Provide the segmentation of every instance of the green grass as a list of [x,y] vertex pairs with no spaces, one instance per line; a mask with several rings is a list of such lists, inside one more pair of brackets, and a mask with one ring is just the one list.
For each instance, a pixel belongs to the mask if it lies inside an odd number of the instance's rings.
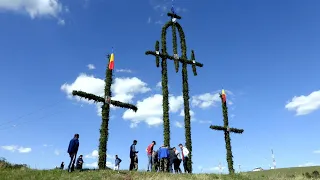
[[1,180],[131,180],[135,179],[140,180],[180,180],[184,179],[205,180],[219,179],[232,180],[230,179],[239,180],[290,180],[288,179],[296,180],[300,180],[307,179],[302,176],[302,173],[307,172],[302,169],[308,170],[311,174],[313,170],[320,167],[311,167],[309,168],[302,168],[282,169],[259,172],[242,173],[234,176],[225,175],[207,174],[195,174],[191,175],[187,174],[182,174],[180,175],[165,173],[135,172],[121,171],[118,173],[111,170],[97,171],[90,171],[68,173],[67,171],[63,170],[32,170],[27,168],[9,169],[0,169],[0,174]]
[[237,174],[233,176],[226,175],[208,174],[177,174],[161,173],[139,172],[120,171],[120,173],[110,170],[105,170],[101,171],[97,170],[89,170],[82,172],[76,171],[72,173],[68,173],[67,171],[58,169],[52,170],[34,170],[30,169],[24,165],[16,165],[0,160],[0,179],[3,180],[135,180],[133,179],[142,180],[180,180],[184,179],[201,180],[211,180],[215,179],[228,180],[303,180],[308,179],[301,174],[308,172],[311,174],[315,170],[319,171],[320,167],[316,166],[312,167],[308,167],[286,168],[273,170],[269,170],[257,172],[249,172],[245,173]]

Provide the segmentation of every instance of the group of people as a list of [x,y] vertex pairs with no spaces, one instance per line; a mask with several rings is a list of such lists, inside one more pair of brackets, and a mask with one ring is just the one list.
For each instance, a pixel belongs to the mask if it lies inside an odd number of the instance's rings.
[[[148,158],[147,171],[165,172],[178,173],[182,173],[180,166],[181,162],[183,162],[184,169],[185,173],[191,173],[191,169],[190,171],[188,164],[189,159],[188,154],[189,156],[189,150],[181,144],[178,145],[181,151],[181,155],[177,148],[173,147],[171,148],[164,145],[161,146],[158,150],[154,150],[156,143],[157,142],[153,141],[152,142],[146,149],[147,154]],[[138,152],[140,151],[136,151],[136,148],[137,140],[134,140],[132,145],[130,147],[130,165],[129,170],[137,170],[138,168]]]
[[[180,151],[174,147],[171,148],[164,145],[161,146],[158,150],[154,150],[156,143],[155,141],[151,141],[153,142],[147,146],[146,151],[148,159],[147,170],[148,171],[179,173],[182,173],[180,166],[181,162],[183,162],[184,172],[187,173],[191,173],[188,165],[189,157],[188,159],[189,150],[181,144],[179,144]],[[68,171],[71,172],[77,169],[82,171],[82,167],[84,163],[83,159],[83,155],[80,155],[76,161],[76,158],[79,147],[79,134],[75,134],[73,139],[71,139],[69,145],[68,149],[68,153],[70,157],[70,162],[68,166]],[[138,170],[138,155],[139,151],[136,150],[137,140],[134,140],[132,145],[130,147],[130,165],[129,169],[130,171],[134,170]],[[114,169],[119,172],[121,160],[116,154],[115,161]],[[62,162],[60,168],[64,170],[64,162]]]

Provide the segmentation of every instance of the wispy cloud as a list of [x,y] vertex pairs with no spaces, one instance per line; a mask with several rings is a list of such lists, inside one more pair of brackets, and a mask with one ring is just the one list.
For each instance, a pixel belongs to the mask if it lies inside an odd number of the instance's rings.
[[13,152],[17,152],[16,151],[20,153],[28,153],[32,151],[32,149],[28,147],[27,148],[25,147],[13,145],[9,145],[7,146],[1,146],[2,149],[5,150]]
[[311,162],[307,162],[307,163],[299,165],[299,167],[305,167],[312,166],[316,166],[317,164]]
[[43,147],[52,147],[54,145],[44,144],[43,143]]
[[88,64],[87,66],[89,70],[91,70],[95,69],[95,66],[92,64]]
[[116,69],[116,72],[128,73],[132,73],[132,70],[128,69]]
[[184,126],[185,125],[181,122],[177,121],[175,122],[175,126],[179,128],[183,128]]
[[160,25],[164,24],[163,21],[159,20],[155,22],[155,24],[159,24]]
[[55,151],[54,149],[54,154],[58,156],[59,154],[60,156],[60,151],[56,149]]
[[[94,159],[98,158],[99,154],[98,155],[98,150],[94,150],[89,154],[85,155],[85,158]],[[109,159],[113,159],[115,158],[111,155],[107,154],[107,158]]]
[[213,122],[211,121],[199,120],[198,122],[202,124],[211,124]]
[[151,17],[149,17],[147,22],[149,25],[152,21]]
[[65,25],[65,20],[61,19],[58,20],[58,25],[63,25],[61,26]]

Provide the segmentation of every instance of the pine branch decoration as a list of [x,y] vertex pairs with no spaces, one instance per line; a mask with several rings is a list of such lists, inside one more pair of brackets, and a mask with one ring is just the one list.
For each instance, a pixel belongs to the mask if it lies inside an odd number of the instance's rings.
[[[73,96],[77,96],[88,100],[92,100],[96,103],[102,103],[102,121],[100,129],[99,147],[99,151],[98,164],[99,169],[104,169],[106,168],[107,158],[107,145],[109,133],[108,134],[109,128],[108,130],[109,123],[110,109],[110,105],[111,105],[122,108],[130,109],[135,112],[139,109],[136,106],[128,103],[125,103],[111,99],[112,94],[111,89],[111,87],[113,79],[113,72],[109,67],[109,63],[106,70],[105,85],[104,94],[105,92],[105,98],[92,94],[81,91],[73,91],[72,94]],[[110,57],[110,55],[108,55],[108,60]]]
[[[174,61],[175,67],[175,71],[178,72],[179,70],[179,63],[182,63],[182,74],[184,107],[185,119],[185,129],[186,147],[190,150],[189,157],[189,161],[188,166],[191,174],[192,170],[192,151],[191,128],[191,120],[189,102],[189,90],[188,79],[187,66],[192,65],[193,72],[196,77],[197,74],[196,67],[203,67],[203,63],[196,62],[194,52],[192,49],[191,54],[191,59],[187,59],[187,49],[184,31],[181,26],[176,20],[182,18],[174,13],[168,13],[167,15],[171,17],[171,21],[169,21],[162,27],[161,38],[161,53],[159,50],[158,41],[156,41],[155,51],[146,51],[145,54],[148,55],[152,55],[156,57],[156,64],[158,68],[158,58],[162,59],[161,63],[162,65],[162,76],[163,110],[163,115],[164,137],[164,144],[168,146],[170,145],[170,128],[169,113],[168,88],[167,63],[167,59]],[[173,51],[173,55],[169,55],[167,52],[167,43],[166,41],[167,29],[172,26],[172,35]],[[178,55],[177,36],[176,31],[178,31],[180,39],[181,51],[181,56]]]
[[241,129],[229,127],[228,115],[228,111],[227,102],[223,102],[223,98],[221,93],[220,96],[220,98],[222,103],[222,107],[224,126],[220,126],[212,125],[209,128],[213,130],[224,131],[224,135],[226,147],[226,158],[228,165],[228,169],[230,174],[234,174],[235,171],[233,167],[233,159],[231,143],[230,133],[234,133],[241,134],[245,131],[242,129]]

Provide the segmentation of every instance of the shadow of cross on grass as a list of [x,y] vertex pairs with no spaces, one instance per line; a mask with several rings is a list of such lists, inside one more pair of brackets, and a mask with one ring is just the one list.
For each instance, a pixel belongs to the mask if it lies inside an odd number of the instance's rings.
[[[77,96],[81,98],[85,98],[85,99],[94,101],[96,103],[102,103],[102,121],[100,130],[99,147],[99,158],[98,163],[99,169],[105,169],[106,167],[107,151],[108,131],[110,107],[110,104],[116,107],[124,108],[133,110],[135,112],[139,109],[134,105],[127,103],[125,103],[111,99],[112,92],[111,91],[111,87],[113,79],[113,67],[111,68],[109,67],[110,63],[110,60],[107,68],[106,71],[105,85],[104,92],[104,97],[102,97],[92,94],[81,91],[73,91],[72,94],[73,96]],[[112,56],[108,55],[108,58],[112,57],[112,62],[115,55],[111,54],[111,55]]]
[[235,128],[231,128],[229,127],[228,114],[228,110],[227,106],[226,97],[224,100],[222,94],[220,94],[220,98],[221,98],[224,124],[224,126],[220,126],[212,125],[209,127],[214,130],[224,131],[226,148],[226,157],[228,165],[229,174],[234,174],[233,162],[233,158],[231,145],[230,132],[233,133],[241,134],[245,131],[242,129]]

